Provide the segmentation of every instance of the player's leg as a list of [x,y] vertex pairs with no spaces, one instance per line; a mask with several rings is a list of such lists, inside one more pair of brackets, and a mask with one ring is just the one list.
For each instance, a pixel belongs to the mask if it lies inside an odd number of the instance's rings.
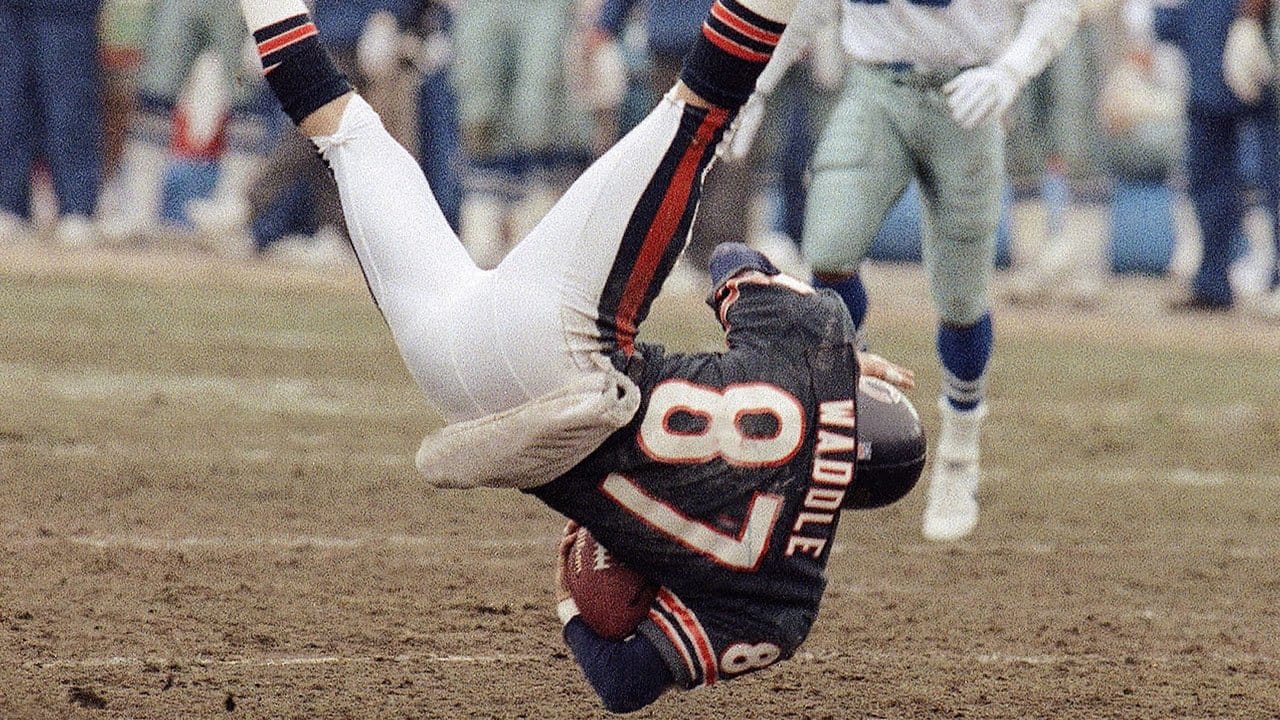
[[[1270,319],[1280,319],[1280,209],[1280,178],[1280,152],[1262,152],[1260,160],[1260,168],[1267,206],[1272,209],[1273,248],[1271,265],[1267,270],[1265,278],[1265,293],[1257,309],[1261,315]],[[1280,148],[1280,127],[1272,117],[1266,117],[1257,122],[1259,146],[1263,148]]]
[[1235,158],[1240,129],[1236,117],[1193,110],[1188,117],[1188,143],[1187,172],[1190,196],[1195,206],[1197,219],[1201,229],[1202,247],[1201,259],[1191,285],[1190,294],[1170,307],[1176,310],[1205,311],[1224,310],[1232,307],[1233,297],[1229,274],[1234,239],[1241,221],[1242,209],[1242,193]]
[[98,81],[99,70],[97,33],[95,23],[96,7],[77,11],[48,10],[39,21],[38,66],[38,92],[45,131],[43,152],[48,161],[59,205],[60,221],[57,230],[60,239],[69,244],[79,244],[93,239],[88,224],[96,209],[102,177],[101,136],[101,116]]
[[[570,188],[543,220],[495,271],[501,279],[495,286],[512,304],[528,291],[557,296],[560,301],[543,305],[555,316],[511,328],[513,347],[559,345],[578,368],[597,362],[598,355],[616,348],[629,355],[637,329],[687,241],[696,210],[702,179],[733,114],[749,95],[795,5],[791,0],[720,0],[714,4],[693,51],[687,56],[680,82],[642,122],[600,158]],[[554,333],[543,342],[527,336],[532,333]]]
[[896,107],[909,106],[916,101],[906,95],[917,91],[897,86],[874,70],[854,65],[849,71],[844,88],[822,131],[813,155],[813,178],[808,193],[803,230],[802,248],[819,284],[837,292],[845,302],[856,325],[861,328],[867,311],[867,296],[857,272],[887,214],[902,195],[912,176],[911,163],[899,128],[894,121]]
[[173,111],[193,63],[202,48],[197,18],[201,10],[195,3],[164,0],[157,3],[149,24],[137,80],[138,106],[134,114],[118,172],[107,199],[104,230],[109,236],[122,237],[148,231],[158,220],[161,210],[164,178],[169,157],[168,144]]
[[34,92],[34,57],[30,10],[15,3],[0,1],[0,46],[7,49],[0,53],[0,155],[3,159],[0,163],[0,230],[24,228],[30,214],[31,176],[37,153],[35,103],[32,96]]
[[473,405],[455,377],[457,363],[435,345],[452,331],[446,323],[455,316],[450,296],[482,275],[471,261],[442,214],[415,159],[387,133],[376,112],[352,90],[322,48],[301,0],[240,0],[258,46],[268,82],[285,111],[316,144],[331,167],[340,192],[352,243],[371,291],[388,324],[407,365],[430,401],[448,415]]
[[557,188],[553,183],[555,167],[553,151],[564,139],[567,114],[564,110],[564,48],[573,12],[571,0],[538,0],[521,5],[522,19],[514,40],[515,71],[511,84],[509,110],[513,133],[511,139],[520,168],[518,191],[510,209],[507,226],[513,243],[518,243],[545,215],[557,200],[563,187]]
[[230,90],[230,106],[229,133],[232,139],[220,159],[219,178],[213,197],[222,203],[238,202],[252,181],[254,173],[260,166],[260,157],[242,143],[233,141],[237,135],[256,135],[257,114],[245,113],[246,107],[258,89],[255,82],[241,81],[238,77],[244,64],[244,24],[234,0],[210,0],[205,3],[204,21],[209,33],[209,48],[221,58],[221,68],[226,75],[223,81]]
[[507,70],[512,63],[509,32],[511,7],[500,0],[477,0],[463,4],[455,11],[452,38],[455,50],[450,71],[455,86],[461,90],[457,96],[461,139],[466,163],[458,229],[464,243],[479,265],[486,268],[494,267],[509,249],[506,226],[512,187],[518,184],[513,178],[510,150],[499,134],[503,125],[503,110],[508,104],[508,85],[505,81]]
[[927,182],[921,183],[925,224],[923,258],[932,296],[939,313],[937,348],[944,376],[939,408],[941,422],[923,524],[924,536],[936,540],[954,540],[968,535],[978,519],[979,440],[982,421],[986,413],[985,381],[993,344],[993,328],[989,306],[989,281],[992,276],[1004,178],[1003,133],[995,122],[971,131],[960,130],[940,106],[934,117],[928,144],[918,153]]

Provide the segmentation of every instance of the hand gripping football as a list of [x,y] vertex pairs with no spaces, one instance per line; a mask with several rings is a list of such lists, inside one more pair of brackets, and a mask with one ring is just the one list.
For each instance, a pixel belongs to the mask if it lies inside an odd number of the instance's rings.
[[656,595],[657,587],[640,574],[617,561],[604,547],[600,545],[586,528],[578,528],[574,544],[565,558],[564,576],[566,585],[578,608],[582,618],[592,630],[606,639],[621,640],[633,634],[636,628],[647,616],[649,608]]

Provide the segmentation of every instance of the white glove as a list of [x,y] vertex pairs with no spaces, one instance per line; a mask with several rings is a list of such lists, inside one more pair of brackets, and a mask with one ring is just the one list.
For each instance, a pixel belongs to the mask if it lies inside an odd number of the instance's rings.
[[357,42],[356,52],[358,69],[365,75],[372,78],[384,76],[394,69],[400,53],[400,35],[397,22],[392,14],[385,12],[378,12],[369,17]]
[[727,143],[721,146],[720,157],[727,160],[739,160],[747,156],[764,118],[766,107],[766,96],[759,92],[753,92],[738,113],[730,128],[730,136]]
[[1260,24],[1256,19],[1242,18],[1232,22],[1223,52],[1223,73],[1226,84],[1241,101],[1252,104],[1258,100],[1266,84],[1273,77],[1275,69]]
[[947,98],[952,117],[963,129],[972,130],[988,122],[1001,118],[1015,100],[1022,87],[1022,81],[1008,70],[999,65],[989,65],[966,70],[946,84],[942,89]]

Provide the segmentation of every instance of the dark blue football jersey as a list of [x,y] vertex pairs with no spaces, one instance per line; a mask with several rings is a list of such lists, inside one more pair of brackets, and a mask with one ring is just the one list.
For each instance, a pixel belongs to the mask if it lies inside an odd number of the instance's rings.
[[635,418],[569,473],[531,492],[558,511],[585,526],[616,557],[663,587],[639,632],[659,648],[680,685],[691,688],[759,669],[792,655],[810,631],[825,587],[825,565],[834,539],[844,493],[852,483],[856,458],[856,357],[853,325],[843,303],[830,291],[801,292],[783,280],[730,281],[718,309],[729,349],[720,353],[668,354],[659,346],[641,343],[625,367],[642,391],[642,404]]

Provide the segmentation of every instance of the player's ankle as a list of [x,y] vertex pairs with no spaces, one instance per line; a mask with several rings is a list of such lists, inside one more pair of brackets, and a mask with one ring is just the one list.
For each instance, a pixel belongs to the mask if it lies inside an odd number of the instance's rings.
[[726,108],[736,108],[744,104],[754,89],[756,81],[772,54],[785,27],[785,23],[770,19],[754,11],[739,0],[715,0],[690,52],[686,55],[680,76],[681,82],[697,96],[709,104]]
[[352,87],[345,76],[338,70],[320,42],[316,28],[309,15],[303,11],[254,30],[253,34],[261,60],[265,79],[286,113],[296,125],[301,125],[308,117],[352,91]]

